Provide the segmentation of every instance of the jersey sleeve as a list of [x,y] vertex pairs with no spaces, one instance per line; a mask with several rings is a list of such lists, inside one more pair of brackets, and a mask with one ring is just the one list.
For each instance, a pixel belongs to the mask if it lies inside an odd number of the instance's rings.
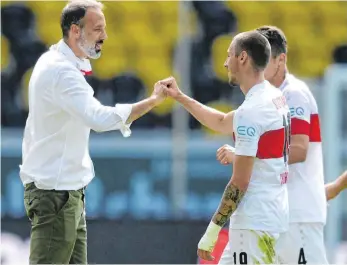
[[290,110],[291,122],[291,134],[294,135],[302,134],[306,135],[310,135],[310,115],[311,115],[308,98],[299,90],[295,90],[291,91],[288,91],[285,96],[286,96],[286,100]]
[[256,157],[258,149],[258,143],[260,138],[261,132],[261,128],[259,120],[255,114],[248,111],[242,110],[238,110],[235,116],[234,121],[235,145],[235,155],[250,156]]

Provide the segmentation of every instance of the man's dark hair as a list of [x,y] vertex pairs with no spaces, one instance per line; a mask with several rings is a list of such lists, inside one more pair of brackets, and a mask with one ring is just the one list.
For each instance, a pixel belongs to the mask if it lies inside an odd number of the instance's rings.
[[62,33],[64,38],[67,38],[70,29],[73,24],[78,25],[83,28],[83,18],[84,18],[88,8],[92,7],[97,8],[103,8],[103,5],[99,2],[92,0],[72,0],[65,6],[62,12],[60,22]]
[[243,50],[252,58],[254,68],[258,71],[261,71],[265,69],[269,61],[271,52],[271,48],[269,43],[267,39],[261,34],[255,31],[250,31],[241,34],[236,40],[235,47],[235,52],[236,56],[240,55]]
[[271,53],[272,57],[276,57],[280,55],[282,53],[287,53],[287,41],[285,36],[282,30],[274,26],[263,26],[256,29],[256,31],[257,31],[267,38],[271,46]]

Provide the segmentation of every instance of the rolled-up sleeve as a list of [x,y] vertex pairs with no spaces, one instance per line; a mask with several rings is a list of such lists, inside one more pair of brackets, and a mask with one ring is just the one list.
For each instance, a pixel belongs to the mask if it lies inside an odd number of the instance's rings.
[[120,129],[124,137],[128,137],[132,134],[131,133],[130,127],[131,123],[126,123],[131,113],[132,109],[132,105],[130,104],[116,104],[116,107],[115,107],[117,115],[122,119],[122,126]]
[[125,124],[131,112],[132,108],[132,104],[118,104],[114,107],[106,106],[102,105],[93,95],[93,90],[80,73],[72,66],[64,64],[58,71],[56,78],[57,81],[54,90],[54,100],[60,107],[71,115],[80,120],[94,131],[101,132],[115,130],[120,130],[124,137],[127,137],[131,135],[130,124]]

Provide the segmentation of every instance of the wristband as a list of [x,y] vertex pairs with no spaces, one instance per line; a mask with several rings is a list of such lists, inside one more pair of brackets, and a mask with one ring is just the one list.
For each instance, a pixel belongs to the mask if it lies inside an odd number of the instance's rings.
[[219,226],[211,221],[207,228],[205,233],[203,237],[201,239],[198,245],[198,247],[199,249],[207,251],[212,252],[216,242],[218,238],[219,233],[222,228],[222,227]]

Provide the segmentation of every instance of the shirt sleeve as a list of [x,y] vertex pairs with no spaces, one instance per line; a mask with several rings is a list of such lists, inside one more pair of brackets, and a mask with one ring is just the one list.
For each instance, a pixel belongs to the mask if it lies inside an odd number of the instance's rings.
[[309,101],[307,97],[299,90],[291,90],[293,91],[288,91],[288,93],[286,93],[286,100],[290,110],[291,120],[291,134],[294,135],[300,134],[309,135],[310,133],[310,114]]
[[132,104],[118,104],[114,107],[106,106],[102,105],[93,95],[93,91],[82,75],[71,66],[64,66],[59,71],[57,77],[57,81],[54,92],[54,99],[59,106],[71,115],[83,121],[84,124],[96,131],[101,132],[115,130],[120,130],[124,137],[127,137],[131,135],[130,124],[125,124],[131,112],[132,108]]
[[235,155],[251,156],[256,157],[258,149],[258,144],[262,130],[258,119],[256,118],[254,114],[249,111],[242,110],[238,110],[235,115],[234,121],[235,143]]

